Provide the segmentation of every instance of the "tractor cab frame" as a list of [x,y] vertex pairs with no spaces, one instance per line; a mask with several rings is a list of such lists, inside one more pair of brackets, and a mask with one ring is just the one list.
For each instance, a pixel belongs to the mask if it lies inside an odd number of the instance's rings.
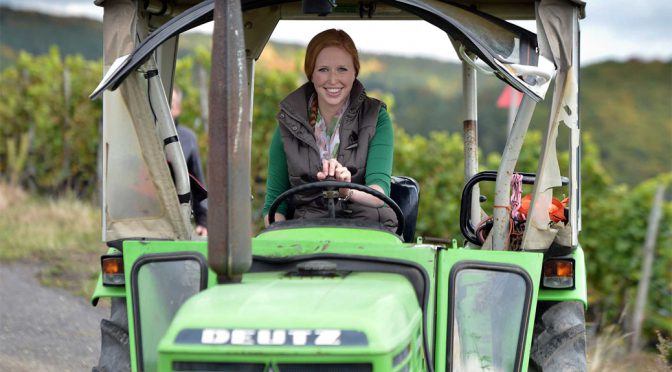
[[[110,246],[93,299],[113,297],[111,321],[104,326],[100,369],[122,354],[115,366],[139,371],[150,370],[173,371],[238,370],[279,371],[333,369],[343,370],[515,370],[585,369],[585,266],[578,238],[580,229],[579,24],[586,4],[577,0],[505,1],[486,0],[292,1],[271,0],[211,1],[165,1],[97,0],[104,9],[104,77],[90,97],[103,99],[103,238]],[[345,223],[275,225],[251,239],[250,168],[254,66],[279,21],[306,19],[333,20],[423,20],[443,31],[463,63],[464,185],[459,221],[467,243],[424,242],[401,230],[397,235]],[[209,235],[206,243],[192,236],[190,222],[192,190],[169,105],[174,80],[176,53],[180,34],[210,21],[214,21],[208,135]],[[493,75],[524,95],[509,133],[498,170],[479,172],[476,80],[478,74]],[[551,86],[551,108],[536,173],[521,175],[523,183],[534,185],[524,234],[515,251],[509,238],[511,187],[522,145],[537,103],[545,99]],[[569,202],[562,224],[549,219],[554,189],[567,186]],[[570,165],[562,177],[556,149],[558,130],[564,126],[569,134]],[[494,207],[490,214],[481,209],[479,181],[495,182]],[[487,238],[479,239],[476,230],[485,215],[493,216]],[[536,20],[536,34],[506,20]],[[127,332],[127,346],[111,335]],[[361,322],[371,313],[375,320]],[[567,331],[559,324],[572,325]]]

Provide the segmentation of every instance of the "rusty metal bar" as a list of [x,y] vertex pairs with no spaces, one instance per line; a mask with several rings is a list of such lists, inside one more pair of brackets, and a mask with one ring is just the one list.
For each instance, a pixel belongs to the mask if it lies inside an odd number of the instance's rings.
[[[462,61],[462,68],[463,98],[463,117],[464,115],[463,128],[464,168],[464,184],[478,172],[479,163],[478,156],[478,132],[477,85],[477,72],[469,63]],[[471,221],[472,225],[477,226],[481,220],[480,195],[480,189],[479,185],[475,185],[472,190],[471,213]]]
[[246,74],[246,67],[241,7],[239,0],[215,0],[211,80],[209,105],[210,121],[208,129],[209,140],[208,169],[209,198],[208,259],[210,267],[217,273],[219,283],[239,282],[251,265],[251,241],[250,154],[251,140],[248,85]]

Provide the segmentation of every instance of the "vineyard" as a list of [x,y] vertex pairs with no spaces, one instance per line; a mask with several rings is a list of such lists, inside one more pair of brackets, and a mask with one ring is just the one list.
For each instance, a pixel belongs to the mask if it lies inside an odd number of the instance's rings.
[[[72,195],[95,204],[98,191],[100,148],[101,102],[87,99],[102,75],[102,63],[75,56],[64,56],[55,47],[47,54],[38,57],[22,52],[14,65],[0,72],[0,182],[20,187],[33,194],[49,197]],[[630,186],[615,183],[603,167],[599,139],[583,136],[582,172],[583,226],[580,240],[586,253],[589,287],[589,320],[596,332],[616,323],[625,331],[637,291],[648,218],[657,184],[672,184],[672,174],[666,173]],[[412,176],[422,185],[417,235],[460,239],[458,220],[463,177],[462,159],[463,153],[461,133],[431,132],[427,136],[411,135],[397,126],[395,130],[395,151],[394,174]],[[260,63],[255,76],[252,149],[253,221],[257,229],[261,227],[261,209],[265,191],[268,148],[274,128],[278,102],[290,91],[303,82],[296,64]],[[657,341],[656,330],[669,339],[672,329],[672,202],[666,201],[663,207],[644,326],[647,339],[652,347]],[[202,93],[207,85],[210,57],[208,51],[198,50],[194,54],[181,58],[177,64],[176,83],[184,92],[182,124],[193,127],[198,136],[202,156],[206,159],[207,129],[207,97]],[[517,170],[535,172],[533,151],[524,151]],[[394,123],[395,97],[389,92],[375,90],[371,94],[387,101]],[[482,153],[481,169],[495,169],[498,155]],[[540,147],[542,136],[537,132],[523,145],[534,150]],[[436,159],[441,159],[454,167],[437,169]],[[566,169],[568,155],[564,154],[561,169]]]

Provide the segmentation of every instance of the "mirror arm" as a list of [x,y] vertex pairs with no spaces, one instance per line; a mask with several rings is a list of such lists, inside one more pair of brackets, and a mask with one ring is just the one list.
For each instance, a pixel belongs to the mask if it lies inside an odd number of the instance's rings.
[[489,67],[483,63],[478,63],[467,54],[465,46],[462,43],[458,49],[459,56],[462,60],[478,71],[486,75],[494,75],[494,70]]

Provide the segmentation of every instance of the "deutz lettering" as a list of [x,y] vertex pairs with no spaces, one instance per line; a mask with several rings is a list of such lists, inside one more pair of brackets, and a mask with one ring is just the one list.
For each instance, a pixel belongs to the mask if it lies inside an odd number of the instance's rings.
[[175,342],[179,344],[224,345],[238,345],[243,346],[250,345],[273,346],[364,346],[368,345],[366,334],[360,331],[324,329],[313,330],[305,329],[262,329],[258,330],[250,329],[243,329],[211,328],[205,329],[190,328],[181,330],[175,338]]
[[203,329],[201,335],[200,341],[202,344],[233,345],[281,345],[304,346],[337,346],[341,345],[341,330],[271,330],[263,329],[259,330],[247,329]]

